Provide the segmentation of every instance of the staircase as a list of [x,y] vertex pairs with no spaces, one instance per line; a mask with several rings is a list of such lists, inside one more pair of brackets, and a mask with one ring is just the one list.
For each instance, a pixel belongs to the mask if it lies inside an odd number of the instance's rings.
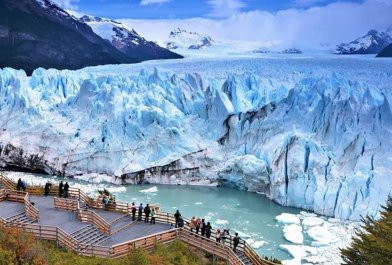
[[103,242],[109,238],[109,237],[100,231],[93,225],[88,225],[78,230],[71,234],[71,236],[75,238],[78,242],[79,244],[96,245],[97,245]]
[[119,232],[125,228],[133,224],[136,221],[131,221],[131,219],[128,215],[124,215],[110,223],[110,234],[113,235]]
[[248,258],[245,254],[244,252],[237,250],[236,254],[242,262],[246,265],[251,265],[253,264]]
[[35,222],[30,218],[30,217],[25,214],[25,212],[24,212],[17,214],[6,219],[7,221],[8,222],[15,223],[30,224]]

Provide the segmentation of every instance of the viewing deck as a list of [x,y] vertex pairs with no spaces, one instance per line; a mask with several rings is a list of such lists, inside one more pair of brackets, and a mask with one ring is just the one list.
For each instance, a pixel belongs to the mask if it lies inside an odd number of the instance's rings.
[[150,206],[157,209],[156,224],[145,223],[144,221],[132,221],[130,204],[118,202],[113,202],[108,209],[103,209],[102,203],[89,197],[78,189],[69,189],[69,198],[59,198],[55,196],[58,192],[55,187],[48,196],[43,196],[44,190],[42,186],[28,187],[26,192],[13,190],[17,184],[0,174],[0,226],[6,227],[19,226],[41,239],[56,240],[59,245],[75,251],[82,255],[108,258],[126,256],[130,251],[141,247],[151,251],[157,243],[166,244],[178,239],[187,244],[209,253],[224,260],[233,265],[251,264],[262,265],[271,265],[275,264],[261,258],[245,241],[241,240],[236,253],[232,251],[233,244],[231,236],[224,244],[215,243],[215,231],[212,231],[211,240],[189,231],[189,220],[185,220],[186,225],[182,228],[174,228],[170,225],[175,223],[173,214],[159,211],[159,207],[155,205]]

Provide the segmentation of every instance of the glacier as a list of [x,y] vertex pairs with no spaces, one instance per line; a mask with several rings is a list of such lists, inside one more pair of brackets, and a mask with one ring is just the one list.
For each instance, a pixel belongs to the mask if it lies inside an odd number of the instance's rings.
[[392,99],[392,61],[388,59],[380,61],[369,57],[345,58],[284,55],[276,57],[215,59],[190,59],[182,61],[155,61],[132,65],[90,67],[74,71],[36,69],[30,77],[24,71],[5,68],[0,70],[0,166],[80,178],[107,179],[118,184],[153,183],[190,185],[226,185],[264,194],[281,205],[298,207],[324,215],[343,219],[358,220],[365,214],[377,217],[380,206],[392,191],[392,147],[391,142],[392,116],[390,103]]

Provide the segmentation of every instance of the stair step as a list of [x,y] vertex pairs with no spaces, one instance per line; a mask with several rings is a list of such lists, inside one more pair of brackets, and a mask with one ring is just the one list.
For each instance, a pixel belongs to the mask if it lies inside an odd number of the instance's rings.
[[91,237],[95,236],[95,235],[100,233],[101,232],[95,229],[91,229],[93,230],[89,230],[88,232],[84,233],[77,237],[75,237],[78,241],[82,241]]
[[88,225],[80,229],[75,231],[76,232],[71,233],[71,236],[75,237],[82,233],[83,233],[93,227],[92,225]]
[[111,229],[111,235],[115,234],[127,227],[128,227],[137,221],[132,221],[127,218],[128,219],[122,219],[116,222],[115,224],[111,225],[110,231]]
[[126,218],[130,216],[127,215],[123,215],[115,219],[110,222],[110,225],[112,225],[120,221],[121,221]]

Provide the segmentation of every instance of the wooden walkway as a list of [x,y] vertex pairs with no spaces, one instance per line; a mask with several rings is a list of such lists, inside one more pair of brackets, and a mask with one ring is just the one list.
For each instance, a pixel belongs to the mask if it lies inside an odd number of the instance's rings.
[[[87,196],[80,189],[70,189],[70,198],[65,199],[56,197],[57,192],[54,188],[49,196],[43,196],[43,186],[28,187],[27,192],[15,191],[16,183],[0,174],[0,227],[18,226],[32,233],[39,238],[57,241],[59,245],[75,251],[82,255],[104,257],[118,257],[127,255],[131,251],[140,247],[150,250],[158,243],[170,243],[177,238],[189,245],[196,247],[224,260],[233,265],[246,265],[250,264],[263,265],[271,265],[275,264],[261,258],[245,241],[241,240],[237,253],[232,252],[232,238],[227,239],[225,245],[215,243],[214,230],[210,240],[190,232],[188,224],[183,228],[173,229],[170,224],[175,223],[173,214],[158,211],[156,215],[156,224],[152,225],[139,221],[132,221],[130,215],[130,206],[126,203],[117,202],[108,209],[102,210],[102,204]],[[187,224],[190,220],[185,220]]]

